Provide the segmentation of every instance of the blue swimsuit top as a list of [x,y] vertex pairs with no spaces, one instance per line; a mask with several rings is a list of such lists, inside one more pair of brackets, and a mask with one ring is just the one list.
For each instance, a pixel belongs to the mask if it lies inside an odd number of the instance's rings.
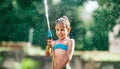
[[57,44],[53,46],[52,50],[54,51],[54,50],[59,48],[60,49],[67,51],[68,50],[68,46],[67,46],[63,44]]

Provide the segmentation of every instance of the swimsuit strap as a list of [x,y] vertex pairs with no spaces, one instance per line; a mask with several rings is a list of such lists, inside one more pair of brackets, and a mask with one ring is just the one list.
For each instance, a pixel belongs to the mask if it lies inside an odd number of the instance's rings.
[[60,48],[58,49],[68,50],[68,46],[67,46],[63,44],[55,44],[57,45],[53,46],[52,50],[55,51],[53,50]]

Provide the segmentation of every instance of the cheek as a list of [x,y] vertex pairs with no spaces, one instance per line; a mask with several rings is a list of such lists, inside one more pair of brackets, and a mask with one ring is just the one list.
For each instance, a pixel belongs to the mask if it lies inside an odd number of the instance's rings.
[[58,33],[56,30],[56,35]]
[[60,34],[58,33],[60,32],[56,31],[56,35]]
[[67,35],[68,33],[67,29],[64,33]]

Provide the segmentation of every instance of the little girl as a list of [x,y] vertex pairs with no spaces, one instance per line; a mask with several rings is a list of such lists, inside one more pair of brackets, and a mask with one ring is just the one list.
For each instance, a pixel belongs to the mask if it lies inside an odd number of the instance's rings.
[[71,60],[73,55],[74,49],[75,44],[74,39],[69,38],[69,34],[71,29],[69,20],[68,19],[66,16],[62,16],[64,17],[59,18],[56,22],[55,28],[57,37],[58,37],[58,39],[53,41],[52,39],[48,39],[47,44],[46,52],[45,53],[47,57],[51,55],[52,55],[52,69],[71,69],[69,65],[70,60]]

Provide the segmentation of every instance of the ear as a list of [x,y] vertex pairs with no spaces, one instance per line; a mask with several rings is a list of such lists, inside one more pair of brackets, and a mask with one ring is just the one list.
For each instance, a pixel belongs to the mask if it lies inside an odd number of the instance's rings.
[[68,26],[67,30],[70,34],[71,28],[72,27],[69,27]]

